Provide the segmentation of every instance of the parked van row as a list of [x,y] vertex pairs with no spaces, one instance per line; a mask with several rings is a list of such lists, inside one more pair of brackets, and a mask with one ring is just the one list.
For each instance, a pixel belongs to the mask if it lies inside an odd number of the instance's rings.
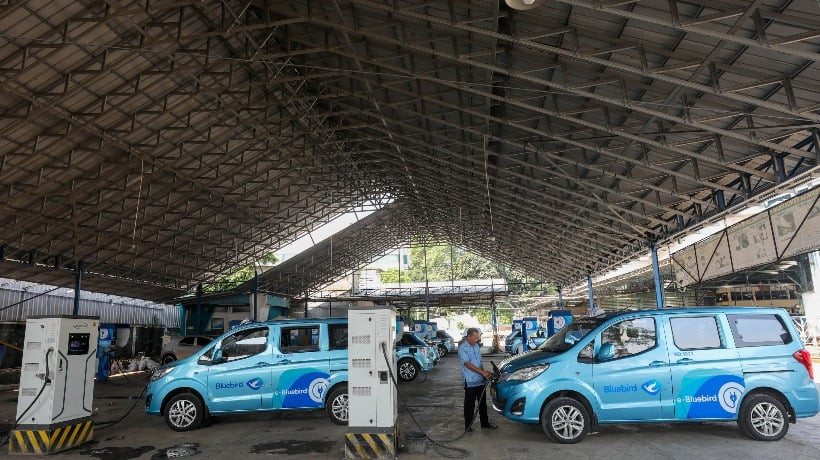
[[578,443],[597,425],[610,423],[736,421],[743,433],[753,439],[769,441],[782,438],[797,418],[814,416],[820,408],[810,354],[804,349],[793,323],[784,310],[770,308],[699,308],[620,312],[576,320],[548,339],[536,349],[508,359],[497,368],[490,390],[494,408],[512,421],[539,425],[548,437],[559,443]]
[[[164,416],[169,427],[177,431],[197,429],[213,414],[278,410],[325,409],[331,421],[337,424],[346,424],[348,420],[348,322],[346,318],[313,319],[281,320],[242,325],[206,343],[177,343],[172,356],[182,359],[165,359],[165,365],[153,372],[146,392],[145,411],[150,414]],[[439,361],[437,345],[429,345],[410,332],[403,334],[396,343],[397,377],[401,382],[413,381],[421,371],[430,371]]]

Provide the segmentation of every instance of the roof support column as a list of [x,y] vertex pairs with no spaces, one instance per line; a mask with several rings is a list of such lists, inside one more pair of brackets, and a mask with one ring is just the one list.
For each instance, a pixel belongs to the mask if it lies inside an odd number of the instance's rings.
[[657,309],[663,308],[664,304],[663,286],[660,275],[658,258],[657,253],[658,247],[657,242],[652,242],[650,246],[651,248],[651,261],[653,269],[654,282],[656,294]]
[[425,245],[423,254],[424,258],[425,287],[425,295],[426,317],[426,321],[430,321],[430,312],[429,289],[429,283],[426,252],[427,247]]
[[588,285],[589,307],[589,316],[593,316],[595,307],[594,299],[594,295],[592,282],[591,273],[588,273],[587,276]]
[[254,271],[253,294],[253,320],[254,322],[258,321],[258,295],[259,279],[258,272],[255,267]]
[[81,259],[77,265],[77,269],[75,275],[75,289],[74,296],[73,315],[78,317],[79,313],[79,307],[81,286],[82,274],[84,270],[84,265]]
[[[201,304],[203,293],[202,285],[201,283],[197,285],[196,296],[196,302],[194,314],[194,322],[193,335],[201,335],[200,321],[201,309]],[[187,335],[187,332],[186,332],[181,335]]]
[[558,290],[558,304],[559,310],[563,310],[564,309],[563,305],[562,290],[562,289],[559,285]]

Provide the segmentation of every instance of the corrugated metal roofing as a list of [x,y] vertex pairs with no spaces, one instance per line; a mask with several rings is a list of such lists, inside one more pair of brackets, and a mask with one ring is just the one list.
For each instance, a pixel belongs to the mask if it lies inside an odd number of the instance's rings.
[[84,288],[150,299],[169,299],[223,275],[282,246],[354,206],[369,201],[391,204],[372,220],[382,227],[350,234],[390,234],[367,241],[346,240],[348,258],[331,260],[330,250],[311,253],[311,272],[300,272],[295,291],[341,276],[395,245],[425,240],[450,241],[549,282],[566,285],[629,255],[650,240],[661,240],[818,166],[820,10],[816,1],[551,0],[527,13],[510,9],[503,1],[482,0],[435,2],[412,0],[106,2],[95,0],[30,0],[0,4],[0,247],[0,275],[63,286],[71,285],[78,261],[85,263]]

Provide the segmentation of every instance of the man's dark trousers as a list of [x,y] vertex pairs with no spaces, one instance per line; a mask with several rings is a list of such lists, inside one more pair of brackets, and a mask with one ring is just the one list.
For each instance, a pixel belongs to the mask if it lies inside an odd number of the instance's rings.
[[481,427],[489,424],[488,414],[487,410],[486,397],[483,391],[484,389],[484,385],[477,385],[479,386],[465,387],[464,409],[465,429],[470,427],[472,421],[475,408],[475,402],[480,396],[479,405],[479,414]]

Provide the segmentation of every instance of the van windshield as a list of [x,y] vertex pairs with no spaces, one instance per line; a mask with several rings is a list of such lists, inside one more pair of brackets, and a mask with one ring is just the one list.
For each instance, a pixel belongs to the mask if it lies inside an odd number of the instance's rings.
[[569,349],[607,319],[606,317],[593,317],[591,318],[583,318],[571,323],[552,336],[540,345],[537,349],[546,352],[562,352]]

